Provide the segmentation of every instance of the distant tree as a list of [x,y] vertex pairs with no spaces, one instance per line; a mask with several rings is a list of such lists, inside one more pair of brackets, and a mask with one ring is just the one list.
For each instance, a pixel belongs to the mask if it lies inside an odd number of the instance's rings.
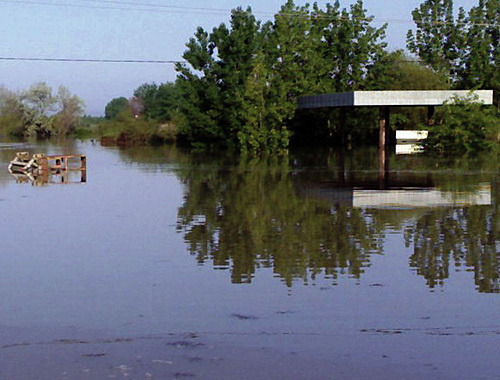
[[176,87],[175,83],[165,83],[158,85],[154,83],[144,83],[134,91],[134,100],[142,105],[142,111],[139,113],[143,115],[148,119],[154,119],[160,121],[166,121],[171,120],[177,107],[177,100]]
[[59,111],[54,117],[54,126],[59,134],[65,135],[73,131],[77,125],[81,116],[83,116],[84,108],[84,101],[74,94],[73,96],[66,87],[60,85],[56,98]]
[[24,124],[24,135],[28,136],[47,137],[57,133],[54,127],[52,115],[56,109],[57,98],[52,93],[52,88],[42,81],[34,84],[27,90],[22,93],[20,97],[20,100],[22,104]]
[[[450,88],[450,84],[448,78],[445,74],[438,72],[416,60],[408,56],[402,50],[399,50],[388,53],[375,64],[368,74],[368,84],[367,89],[372,90],[445,90]],[[417,125],[427,125],[428,112],[427,107],[398,107],[391,111],[391,126],[400,129],[410,128],[414,130]]]
[[153,118],[153,114],[155,113],[156,107],[156,98],[158,90],[158,86],[154,83],[145,83],[140,86],[135,90],[133,94],[135,99],[136,99],[136,103],[141,103],[142,107],[141,115],[142,113],[148,118]]
[[115,98],[108,102],[105,108],[105,118],[108,119],[115,119],[119,114],[127,109],[129,105],[127,98],[123,97],[118,97],[120,98]]
[[0,85],[0,134],[7,135],[22,135],[24,126],[22,105],[17,94]]
[[371,90],[445,90],[450,88],[447,76],[434,70],[405,54],[404,50],[396,50],[385,55],[376,63],[368,75],[368,88]]

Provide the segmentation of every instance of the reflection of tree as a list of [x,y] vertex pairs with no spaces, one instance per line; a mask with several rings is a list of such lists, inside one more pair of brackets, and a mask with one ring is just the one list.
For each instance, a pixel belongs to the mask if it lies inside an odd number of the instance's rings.
[[339,273],[347,273],[358,278],[369,263],[369,254],[381,251],[381,239],[375,228],[373,220],[367,217],[362,210],[343,207],[333,207],[327,202],[321,200],[298,198],[290,176],[290,169],[287,160],[275,158],[264,160],[252,160],[242,159],[237,166],[198,164],[179,174],[186,187],[185,201],[179,210],[178,230],[183,232],[192,252],[200,263],[212,260],[215,267],[231,267],[233,283],[250,282],[257,267],[270,267],[290,286],[294,280],[299,278],[306,282],[322,272],[329,278],[336,278]]
[[466,208],[439,209],[431,211],[417,221],[414,228],[410,233],[414,240],[414,252],[410,259],[410,266],[416,268],[417,273],[425,277],[430,288],[441,285],[449,275],[450,262],[452,259],[456,267],[466,266],[473,269],[475,282],[480,292],[500,292],[500,226],[498,222],[498,203],[494,208],[482,206],[473,206]]
[[[178,175],[185,186],[185,200],[178,213],[178,230],[183,233],[190,250],[200,263],[212,262],[216,268],[231,268],[233,283],[250,282],[257,268],[270,268],[289,285],[297,278],[308,282],[320,273],[335,280],[342,272],[358,278],[370,261],[370,254],[380,252],[385,231],[403,231],[408,246],[414,245],[409,265],[423,276],[431,288],[442,285],[454,268],[473,271],[476,285],[481,292],[500,292],[500,186],[492,184],[492,206],[386,209],[360,209],[348,207],[331,194],[364,185],[374,189],[378,184],[377,155],[372,151],[332,152],[308,151],[292,156],[288,165],[288,159],[247,160],[242,158],[236,166],[234,157],[208,157],[204,154],[187,153],[174,147],[131,147],[119,153],[125,162],[140,164],[138,168],[165,170],[165,164]],[[391,156],[388,177],[390,186],[431,184],[455,199],[481,190],[480,183],[491,183],[492,173],[496,173],[497,160],[484,158],[445,161],[421,156],[397,157]]]

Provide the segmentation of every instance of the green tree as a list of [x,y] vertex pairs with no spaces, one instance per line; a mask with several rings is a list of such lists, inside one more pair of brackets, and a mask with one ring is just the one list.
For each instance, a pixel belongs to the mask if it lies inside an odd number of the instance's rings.
[[473,88],[494,89],[498,92],[500,89],[500,34],[499,28],[500,22],[500,3],[495,0],[479,0],[478,5],[471,8],[467,18],[467,30],[461,75],[461,80],[460,84],[462,88]]
[[176,64],[176,69],[178,73],[177,84],[180,96],[179,107],[180,114],[179,123],[179,134],[193,144],[197,143],[208,144],[224,141],[225,137],[218,124],[222,110],[217,79],[213,70],[215,45],[211,41],[207,32],[202,28],[198,28],[195,34],[186,45],[187,49],[182,57],[190,64]]
[[398,50],[388,53],[378,60],[370,72],[368,73],[367,86],[370,90],[445,90],[450,88],[447,76],[435,71],[409,56],[402,50]]
[[156,105],[156,97],[158,90],[158,86],[154,83],[145,83],[140,86],[135,90],[133,94],[136,99],[140,102],[143,108],[143,114],[148,118],[152,118],[155,111]]
[[118,115],[128,109],[129,105],[129,104],[128,100],[124,97],[118,97],[120,98],[115,98],[108,102],[105,108],[105,118],[109,120],[111,119],[115,119]]
[[52,88],[42,81],[34,84],[27,90],[22,93],[20,97],[23,109],[24,129],[24,135],[28,136],[45,137],[49,137],[57,133],[56,129],[54,127],[52,114],[56,111],[57,98],[52,93]]
[[58,87],[57,100],[57,104],[59,111],[54,117],[54,126],[56,129],[58,134],[65,135],[74,131],[79,122],[81,116],[83,116],[84,110],[84,102],[77,95],[72,95],[66,87],[62,86]]
[[483,106],[476,103],[474,97],[462,98],[457,97],[448,104],[446,104],[440,109],[438,117],[441,121],[432,127],[425,144],[427,150],[449,154],[453,154],[476,153],[481,151],[497,149],[498,143],[500,140],[500,120],[494,107]]
[[[446,90],[450,88],[448,77],[441,73],[435,71],[429,67],[410,57],[402,51],[402,49],[388,53],[377,62],[368,74],[368,84],[367,88],[371,90]],[[427,125],[428,112],[427,107],[399,107],[391,110],[391,125],[398,129],[410,128],[415,130],[415,126],[422,125]]]
[[454,14],[453,0],[426,0],[416,9],[412,13],[413,19],[416,25],[416,31],[409,30],[407,36],[407,46],[410,52],[416,54],[423,62],[431,67],[438,72],[442,73],[448,77],[453,84],[459,81],[458,73],[463,65],[463,56],[461,52],[464,47],[466,38],[465,31],[465,12],[463,8],[460,8],[457,20]]
[[23,109],[20,101],[18,95],[4,87],[0,86],[0,135],[22,135],[24,126],[23,117]]
[[161,121],[167,121],[172,120],[177,110],[178,97],[176,84],[169,82],[158,85],[154,83],[145,83],[138,87],[134,92],[134,98],[140,103],[143,108],[142,113],[146,118]]
[[178,104],[178,92],[177,88],[176,83],[170,82],[159,84],[157,91],[155,101],[155,107],[152,112],[152,117],[160,121],[168,121],[174,119],[177,112]]
[[326,11],[321,11],[317,4],[298,7],[290,0],[281,9],[273,21],[262,25],[251,13],[250,9],[244,10],[240,8],[233,10],[229,27],[223,23],[210,34],[200,28],[189,42],[184,57],[189,65],[177,64],[181,103],[179,107],[181,118],[180,132],[191,142],[218,142],[230,147],[234,146],[244,150],[281,150],[288,145],[290,134],[290,121],[295,116],[296,98],[300,95],[326,91],[342,91],[348,89],[362,89],[366,81],[366,73],[382,55],[385,45],[383,41],[385,26],[377,29],[370,26],[371,17],[367,17],[361,0],[351,6],[350,10],[341,10],[338,1],[334,6],[328,5]]

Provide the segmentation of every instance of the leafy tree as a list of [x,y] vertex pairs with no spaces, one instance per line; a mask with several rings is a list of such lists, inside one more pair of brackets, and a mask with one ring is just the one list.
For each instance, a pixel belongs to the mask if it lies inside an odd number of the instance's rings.
[[52,88],[42,81],[34,84],[27,90],[21,94],[20,99],[23,109],[24,131],[24,135],[28,136],[45,137],[49,137],[57,132],[53,124],[53,118],[50,116],[55,112],[56,108],[57,98],[52,95]]
[[170,82],[159,84],[156,96],[155,110],[152,113],[152,117],[158,120],[163,121],[168,121],[173,119],[176,114],[178,110],[178,90],[175,83]]
[[177,91],[175,83],[168,82],[158,85],[151,83],[145,83],[138,87],[134,92],[134,98],[141,104],[143,108],[141,112],[146,118],[161,121],[168,121],[172,119],[177,109]]
[[80,117],[83,116],[84,108],[84,103],[78,96],[72,95],[66,87],[60,85],[57,95],[57,103],[60,110],[54,117],[54,125],[58,134],[64,135],[73,132],[79,122]]
[[251,13],[250,9],[244,10],[240,8],[233,10],[229,27],[222,24],[209,33],[200,28],[187,44],[188,49],[183,56],[189,65],[177,64],[179,89],[181,101],[179,108],[181,119],[180,131],[191,143],[221,143],[226,146],[235,146],[240,149],[258,151],[267,150],[271,151],[282,150],[287,147],[290,135],[290,122],[295,113],[296,99],[300,95],[328,90],[362,89],[366,80],[366,74],[383,52],[384,27],[376,29],[369,25],[371,18],[367,17],[361,0],[351,6],[350,10],[341,10],[338,3],[322,12],[317,5],[298,7],[290,0],[285,4],[272,22],[261,24]]
[[368,74],[367,87],[371,90],[445,90],[450,88],[447,76],[433,70],[410,57],[402,50],[398,50],[388,53],[378,60],[372,69]]
[[439,117],[442,121],[433,126],[430,130],[429,136],[426,142],[426,149],[449,154],[454,153],[462,154],[467,153],[476,153],[481,151],[497,149],[498,143],[500,139],[500,121],[494,107],[483,106],[474,102],[474,97],[462,98],[457,97],[451,102],[441,107]]
[[180,96],[179,109],[181,114],[179,120],[179,134],[192,143],[212,143],[224,141],[225,137],[219,127],[218,122],[222,111],[219,90],[216,76],[212,69],[215,61],[214,55],[215,45],[211,41],[208,33],[202,28],[198,28],[195,34],[186,45],[187,49],[183,56],[192,69],[183,64],[177,64],[176,69],[179,74],[177,81]]
[[24,126],[23,119],[23,112],[22,105],[17,94],[1,86],[0,87],[0,134],[7,135],[22,135]]
[[142,104],[143,109],[142,111],[146,117],[152,117],[152,113],[154,112],[155,106],[156,95],[158,90],[158,86],[154,83],[148,84],[150,83],[144,83],[135,90],[133,94],[137,101]]
[[500,33],[498,28],[500,24],[500,3],[495,0],[479,0],[478,5],[470,10],[467,20],[467,32],[460,84],[462,88],[480,88],[500,90]]
[[416,9],[412,13],[413,19],[416,25],[416,29],[415,34],[411,29],[407,35],[407,46],[410,52],[416,54],[423,62],[431,67],[438,72],[445,74],[453,84],[459,80],[457,76],[462,64],[462,57],[461,52],[464,46],[466,36],[464,34],[465,12],[463,8],[460,8],[458,17],[456,20],[454,14],[453,0],[426,0]]
[[[399,50],[388,53],[377,62],[368,74],[368,89],[373,90],[445,90],[450,88],[448,77],[441,73],[437,72],[405,54],[403,50]],[[391,110],[391,125],[398,129],[410,128],[415,129],[415,126],[427,124],[428,111],[426,107],[399,107]]]
[[124,111],[129,107],[129,103],[127,99],[124,97],[118,97],[120,98],[115,98],[108,102],[105,108],[105,118],[108,119],[115,119],[120,113]]

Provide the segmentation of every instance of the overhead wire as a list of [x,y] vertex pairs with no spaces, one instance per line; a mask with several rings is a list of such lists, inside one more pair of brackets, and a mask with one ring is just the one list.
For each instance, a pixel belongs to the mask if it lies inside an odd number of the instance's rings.
[[186,61],[166,60],[149,60],[127,59],[97,59],[75,58],[51,58],[29,57],[0,57],[0,61],[35,61],[58,62],[71,62],[94,63],[130,63],[153,64],[170,64],[183,63]]
[[[67,2],[63,3],[51,1],[35,0],[0,0],[0,3],[28,5],[66,7],[96,9],[163,13],[178,13],[209,14],[213,15],[224,14],[228,14],[232,11],[228,9],[206,7],[194,7],[146,2],[110,0],[79,0],[75,3]],[[0,57],[0,61],[35,61],[58,62],[76,62],[99,63],[127,63],[150,64],[170,64],[183,63],[186,61],[166,60],[149,60],[127,59],[102,59],[68,58],[18,57]],[[270,16],[274,16],[278,15],[287,17],[307,17],[322,18],[336,20],[348,19],[353,16],[345,17],[310,13],[306,16],[302,13],[298,12],[280,12],[276,13],[256,12],[251,13]],[[361,21],[365,21],[383,23],[405,23],[412,24],[416,22],[412,20],[394,19],[377,19],[370,17],[368,18],[362,18]],[[498,27],[499,25],[495,23],[475,23],[474,26],[491,27]],[[443,25],[448,24],[444,21],[438,21],[431,23],[435,25]],[[96,3],[99,5],[92,5],[89,3]]]
[[[132,1],[102,0],[79,0],[87,4],[51,2],[40,0],[0,0],[0,3],[6,3],[28,5],[81,8],[143,12],[154,13],[172,13],[214,15],[227,15],[233,10],[229,9],[206,7],[193,7],[152,3],[144,3]],[[256,15],[272,17],[278,15],[295,18],[313,17],[319,19],[344,20],[354,19],[352,16],[344,17],[342,15],[312,14],[306,16],[302,13],[296,12],[264,12],[252,10],[252,14]],[[393,23],[413,23],[409,20],[397,19],[381,19],[368,17],[358,18],[361,21],[366,21],[380,23],[392,22]],[[96,3],[99,5],[91,5],[87,3]],[[102,4],[110,4],[108,5],[100,5]]]
[[[0,0],[0,3],[30,5],[96,9],[110,10],[132,11],[152,13],[200,14],[207,15],[227,15],[231,13],[231,9],[207,7],[194,7],[144,2],[130,1],[106,0],[78,0],[82,3],[95,3],[99,5],[52,2],[40,0]],[[345,17],[341,15],[332,15],[311,13],[306,15],[299,12],[267,12],[251,11],[255,15],[268,16],[272,17],[277,15],[294,18],[313,17],[318,19],[345,20],[356,19],[356,17],[349,16]],[[449,24],[453,26],[457,25],[456,21],[453,23],[441,20],[437,20],[423,23],[418,23],[413,20],[405,19],[386,19],[371,17],[365,17],[363,18],[357,18],[361,21],[374,22],[374,23],[409,24],[436,25],[436,26]],[[486,27],[500,27],[499,23],[489,23],[479,22],[477,23],[471,23],[475,26]]]

